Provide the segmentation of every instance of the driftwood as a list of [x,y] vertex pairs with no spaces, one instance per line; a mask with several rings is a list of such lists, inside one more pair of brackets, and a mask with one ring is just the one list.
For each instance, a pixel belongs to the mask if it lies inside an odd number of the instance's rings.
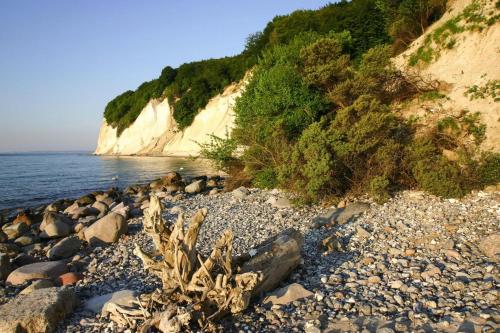
[[[192,217],[187,229],[184,228],[184,218],[182,212],[174,225],[168,226],[162,216],[161,201],[152,194],[149,208],[144,211],[144,230],[152,237],[155,247],[154,252],[148,253],[136,245],[134,252],[142,261],[145,268],[157,275],[162,280],[162,289],[150,295],[150,299],[141,305],[145,321],[138,332],[148,332],[150,327],[155,327],[162,332],[179,332],[183,328],[195,323],[205,330],[213,329],[213,321],[227,314],[240,312],[247,308],[251,299],[273,289],[297,267],[301,259],[302,235],[297,231],[290,229],[268,240],[242,256],[233,258],[232,247],[233,235],[230,230],[226,230],[217,242],[207,258],[197,252],[196,245],[201,226],[208,212],[206,208],[200,210]],[[152,302],[162,308],[153,314],[144,309],[150,309]],[[138,311],[126,310],[133,315],[138,315]]]

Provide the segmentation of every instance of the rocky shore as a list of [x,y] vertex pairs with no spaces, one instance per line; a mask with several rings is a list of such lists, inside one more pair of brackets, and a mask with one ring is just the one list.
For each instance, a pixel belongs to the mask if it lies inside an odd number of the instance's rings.
[[133,253],[135,243],[146,249],[153,247],[152,239],[143,231],[143,210],[149,206],[149,193],[156,193],[165,206],[165,219],[173,222],[182,211],[190,218],[200,207],[209,209],[198,239],[199,251],[206,256],[225,229],[232,229],[234,236],[233,248],[236,255],[246,252],[269,238],[289,228],[297,229],[304,237],[301,265],[276,290],[256,300],[243,312],[226,317],[218,323],[220,330],[230,332],[432,332],[494,332],[500,329],[499,289],[500,227],[500,193],[496,190],[477,192],[459,200],[438,198],[419,192],[401,192],[382,206],[366,198],[353,199],[336,207],[294,207],[282,192],[242,188],[225,192],[223,179],[202,177],[182,180],[175,174],[171,174],[148,185],[92,193],[76,200],[61,200],[41,209],[27,211],[3,223],[0,242],[0,332],[14,332],[21,328],[29,332],[134,332],[137,326],[113,322],[108,315],[113,304],[128,304],[141,294],[150,293],[162,286],[159,278],[144,269],[141,261]]

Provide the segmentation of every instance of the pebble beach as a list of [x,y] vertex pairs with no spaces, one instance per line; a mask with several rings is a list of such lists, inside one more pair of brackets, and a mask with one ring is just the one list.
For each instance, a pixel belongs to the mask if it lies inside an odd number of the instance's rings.
[[[496,191],[475,192],[462,199],[442,199],[421,192],[409,191],[401,192],[384,204],[373,203],[368,197],[344,202],[343,207],[297,206],[291,204],[285,193],[275,190],[246,189],[229,192],[208,189],[196,194],[158,192],[165,207],[164,218],[173,223],[180,211],[190,218],[199,208],[208,208],[208,215],[201,229],[198,245],[199,252],[206,255],[224,230],[231,229],[234,234],[233,248],[236,255],[244,253],[271,237],[291,227],[301,232],[304,238],[301,263],[280,287],[290,298],[271,302],[266,297],[254,300],[244,312],[229,316],[217,323],[219,330],[230,332],[414,332],[493,332],[500,329],[498,243],[500,228],[500,193]],[[56,332],[134,332],[135,327],[120,326],[91,306],[97,296],[129,291],[136,295],[152,292],[161,286],[161,280],[142,268],[142,263],[132,252],[136,244],[151,250],[153,243],[149,236],[143,232],[141,210],[147,208],[149,202],[147,189],[138,189],[127,194],[132,213],[126,222],[129,229],[115,242],[102,246],[86,246],[85,242],[65,260],[68,271],[80,276],[71,286],[77,300],[73,310],[57,323]],[[15,286],[0,281],[0,302],[6,305],[33,282],[27,281]],[[56,242],[50,239],[48,244],[31,251],[24,249],[36,261],[47,261],[47,252]],[[332,248],[322,241],[329,237],[335,241]],[[301,287],[298,295],[294,295],[297,284]]]

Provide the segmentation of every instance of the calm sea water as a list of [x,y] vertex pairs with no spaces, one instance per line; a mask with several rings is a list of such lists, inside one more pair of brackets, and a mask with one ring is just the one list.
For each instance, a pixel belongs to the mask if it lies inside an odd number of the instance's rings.
[[94,156],[89,153],[62,152],[60,153],[24,153],[0,154],[0,210],[14,208],[35,206],[49,203],[60,198],[73,198],[97,190],[104,190],[114,186],[122,188],[128,185],[148,182],[163,175],[169,171],[177,171],[184,176],[192,176],[217,173],[205,161],[168,157],[112,157]]

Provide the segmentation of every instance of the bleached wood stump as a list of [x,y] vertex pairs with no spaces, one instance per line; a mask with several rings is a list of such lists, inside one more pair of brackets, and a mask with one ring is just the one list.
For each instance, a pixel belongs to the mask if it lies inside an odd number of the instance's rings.
[[301,260],[302,235],[297,230],[289,229],[271,238],[242,256],[233,258],[232,249],[233,233],[227,229],[217,242],[208,257],[204,258],[197,252],[196,245],[201,226],[208,212],[206,208],[199,210],[192,218],[186,231],[184,227],[184,216],[180,213],[176,224],[168,226],[162,216],[161,201],[152,194],[149,208],[144,211],[144,230],[152,237],[155,247],[155,252],[147,253],[136,244],[134,252],[143,261],[144,267],[160,277],[163,286],[154,298],[155,302],[163,305],[164,310],[147,320],[141,331],[146,332],[150,326],[154,326],[163,332],[176,332],[193,323],[198,323],[201,328],[209,329],[213,321],[229,313],[237,313],[247,308],[251,299],[260,296],[265,292],[272,290],[298,266]]

